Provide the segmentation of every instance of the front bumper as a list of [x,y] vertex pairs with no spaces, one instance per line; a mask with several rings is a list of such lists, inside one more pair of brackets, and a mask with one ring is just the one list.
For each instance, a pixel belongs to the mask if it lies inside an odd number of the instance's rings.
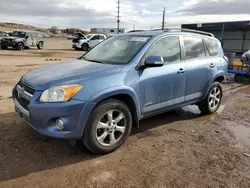
[[6,40],[2,40],[1,42],[1,46],[2,45],[9,47],[15,47],[17,43],[15,42],[8,41]]
[[76,48],[80,49],[81,47],[81,45],[77,43],[73,43],[72,46],[72,48]]
[[[55,103],[39,103],[38,100],[43,92],[36,91],[32,97],[30,102],[26,109],[21,105],[17,99],[17,95],[15,94],[16,86],[13,90],[13,98],[15,106],[15,110],[19,115],[21,117],[27,122],[39,133],[47,136],[65,139],[80,139],[82,136],[86,121],[91,110],[94,104],[90,104],[86,105],[87,102],[73,99],[67,102]],[[56,120],[59,119],[65,124],[63,130],[59,130],[56,126]]]

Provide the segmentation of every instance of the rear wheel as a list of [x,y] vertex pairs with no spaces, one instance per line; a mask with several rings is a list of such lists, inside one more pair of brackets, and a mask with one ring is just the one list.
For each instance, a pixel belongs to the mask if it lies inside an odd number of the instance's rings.
[[235,74],[234,78],[235,82],[243,82],[245,80],[244,75],[239,74]]
[[216,112],[220,106],[222,97],[222,87],[220,83],[218,82],[214,82],[208,93],[206,97],[198,106],[202,113],[206,114],[210,114]]
[[43,44],[44,46],[43,42],[39,42],[37,46],[38,49],[43,49]]
[[99,104],[93,111],[89,117],[87,122],[82,140],[84,144],[88,149],[94,153],[99,154],[109,153],[117,149],[125,142],[131,131],[132,123],[132,118],[131,113],[127,105],[120,101],[115,99],[109,99]]
[[22,43],[18,43],[16,47],[16,49],[20,51],[24,50],[24,44]]
[[88,51],[89,47],[90,46],[86,43],[82,44],[82,50],[84,51]]

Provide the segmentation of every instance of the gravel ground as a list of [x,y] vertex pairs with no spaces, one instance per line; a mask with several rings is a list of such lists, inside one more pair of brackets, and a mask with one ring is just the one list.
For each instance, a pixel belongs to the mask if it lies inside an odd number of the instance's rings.
[[22,74],[28,71],[52,62],[43,61],[48,57],[55,57],[65,59],[80,57],[82,52],[72,50],[70,41],[63,39],[47,39],[44,50],[40,51],[33,49],[17,52],[12,50],[0,51],[0,139],[0,187],[6,188],[11,187],[28,187],[32,188],[39,187],[91,187],[95,188],[102,187],[175,187],[191,187],[209,187],[250,188],[250,118],[249,114],[250,104],[250,87],[248,83],[240,84],[233,83],[231,77],[224,83],[224,99],[221,107],[217,114],[206,116],[201,116],[196,106],[190,106],[141,121],[140,128],[133,128],[131,135],[126,143],[119,149],[111,154],[100,156],[94,155],[80,146],[72,147],[65,141],[52,138],[48,140],[39,135],[14,113],[11,95],[11,90]]

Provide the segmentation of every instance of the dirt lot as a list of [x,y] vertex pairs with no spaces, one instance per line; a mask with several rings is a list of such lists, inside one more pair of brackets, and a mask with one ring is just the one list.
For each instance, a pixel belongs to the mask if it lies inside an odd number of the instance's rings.
[[76,147],[70,147],[65,141],[54,139],[45,140],[40,136],[14,113],[11,95],[11,90],[23,73],[38,67],[51,63],[43,60],[49,57],[66,59],[79,57],[83,52],[72,50],[70,41],[63,39],[47,39],[45,49],[41,51],[31,49],[20,52],[12,50],[0,51],[0,139],[0,187],[6,188],[11,187],[25,188],[46,187],[91,187],[95,188],[102,187],[182,187],[211,187],[250,188],[250,87],[247,83],[241,84],[235,84],[229,79],[224,85],[224,98],[223,103],[217,114],[209,116],[201,116],[196,106],[189,106],[182,109],[142,121],[140,129],[134,128],[127,142],[119,150],[104,156],[93,155],[84,148]]

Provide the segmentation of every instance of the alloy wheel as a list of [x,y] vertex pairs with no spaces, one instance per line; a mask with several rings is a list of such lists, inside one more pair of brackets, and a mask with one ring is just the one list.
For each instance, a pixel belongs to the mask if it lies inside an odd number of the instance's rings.
[[103,146],[111,146],[117,143],[123,136],[126,130],[126,127],[127,121],[125,116],[124,113],[119,110],[109,110],[109,111],[105,113],[99,121],[96,127],[96,138],[99,144],[100,144]]
[[219,88],[218,87],[214,87],[211,91],[209,95],[209,106],[212,110],[216,108],[217,108],[220,103],[221,97],[221,92]]

